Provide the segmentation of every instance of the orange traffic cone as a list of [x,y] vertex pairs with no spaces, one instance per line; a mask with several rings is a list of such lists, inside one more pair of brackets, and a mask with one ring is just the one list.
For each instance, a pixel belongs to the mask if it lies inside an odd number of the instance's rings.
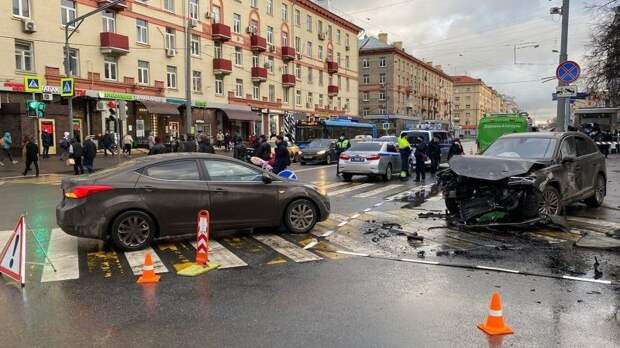
[[513,334],[513,330],[505,324],[503,317],[500,295],[498,292],[494,292],[492,296],[490,306],[489,313],[487,318],[486,323],[480,324],[478,326],[480,329],[489,335],[496,335]]
[[152,258],[150,252],[146,254],[145,259],[143,270],[143,274],[138,278],[137,283],[155,283],[159,282],[160,278],[160,276],[156,275],[154,270]]

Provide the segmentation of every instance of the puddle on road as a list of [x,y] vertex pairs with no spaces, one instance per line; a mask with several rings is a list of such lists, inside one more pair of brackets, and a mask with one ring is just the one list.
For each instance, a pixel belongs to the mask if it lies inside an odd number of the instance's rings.
[[439,194],[439,188],[437,184],[432,184],[428,186],[424,186],[423,190],[418,190],[412,191],[407,195],[403,197],[398,200],[400,202],[404,202],[409,203],[401,208],[404,209],[412,209],[421,206],[421,205]]

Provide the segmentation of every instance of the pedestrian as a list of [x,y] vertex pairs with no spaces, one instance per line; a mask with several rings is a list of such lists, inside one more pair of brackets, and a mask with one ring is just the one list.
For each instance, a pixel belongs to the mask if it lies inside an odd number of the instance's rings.
[[102,140],[102,144],[104,152],[104,156],[107,156],[107,151],[110,151],[111,155],[114,155],[114,152],[112,148],[113,143],[113,139],[111,134],[110,134],[109,130],[106,130]]
[[23,174],[25,177],[31,169],[31,165],[34,164],[36,176],[39,177],[39,171],[38,160],[39,148],[37,145],[30,137],[26,136],[25,139],[24,151],[25,155],[25,168]]
[[[337,160],[337,169],[336,167],[337,176],[340,175],[339,168],[339,159],[341,154],[350,148],[351,144],[349,140],[346,138],[344,133],[341,133],[340,137],[336,143],[336,155],[338,159]],[[326,155],[329,156],[329,153]]]
[[[12,144],[13,144],[11,135],[9,131],[5,131],[0,141],[1,142],[2,152],[5,155],[9,158],[10,163],[15,164],[19,163],[17,161],[12,158],[11,152]],[[4,158],[0,158],[0,165],[4,166]]]
[[214,154],[215,152],[213,146],[211,146],[209,138],[204,134],[202,134],[199,139],[199,146],[198,148],[199,152],[204,153],[209,153]]
[[287,168],[290,164],[290,157],[283,135],[279,135],[276,137],[275,160],[273,168],[273,173],[277,174],[281,172]]
[[183,147],[183,152],[195,152],[197,151],[197,147],[196,142],[193,136],[188,134],[188,135],[185,136],[185,140],[182,145]]
[[430,173],[434,176],[438,169],[441,158],[441,148],[439,143],[439,139],[436,137],[432,137],[430,144],[428,146],[428,157],[430,158],[431,162]]
[[87,136],[83,146],[83,164],[86,168],[89,174],[94,172],[94,160],[96,156],[97,151],[97,147],[93,140],[92,141],[93,136]]
[[422,138],[418,137],[416,141],[415,159],[416,163],[416,182],[420,182],[420,178],[423,182],[425,179],[425,163],[428,158],[427,153],[427,146]]
[[411,145],[405,132],[402,132],[398,140],[398,146],[401,159],[401,163],[400,180],[407,180],[408,175],[409,171],[409,160],[411,153]]
[[155,155],[162,154],[166,153],[167,150],[165,146],[162,142],[160,136],[159,138],[158,136],[154,138],[155,143],[153,146],[150,150],[148,155]]
[[227,131],[224,136],[224,141],[225,151],[230,151],[231,136],[229,132]]
[[83,152],[83,148],[80,143],[79,138],[73,138],[69,150],[70,157],[74,162],[74,174],[77,175],[84,174],[84,169],[82,163]]
[[68,156],[69,158],[69,149],[70,145],[69,132],[64,132],[63,137],[59,142],[58,144],[60,149],[59,156],[59,160],[64,161]]
[[464,155],[464,150],[462,145],[460,141],[461,140],[457,138],[455,139],[454,139],[449,150],[448,157],[448,161],[454,156],[460,155]]
[[216,136],[216,145],[220,151],[222,148],[224,140],[224,135],[222,131],[223,130],[218,130],[218,132]]
[[254,154],[256,158],[257,157],[265,161],[269,161],[271,157],[271,147],[269,143],[268,143],[265,135],[261,135],[259,138],[259,144]]
[[155,138],[153,134],[150,134],[147,139],[148,139],[148,147],[150,151],[155,144]]
[[45,130],[43,130],[41,134],[41,141],[43,149],[43,158],[47,159],[48,157],[49,159],[49,149],[52,144],[52,138],[50,134]]
[[131,152],[133,144],[133,138],[130,134],[126,134],[123,138],[123,153],[127,156],[131,156]]
[[257,143],[257,138],[255,133],[252,133],[249,138],[249,146],[253,148],[255,148],[255,147]]

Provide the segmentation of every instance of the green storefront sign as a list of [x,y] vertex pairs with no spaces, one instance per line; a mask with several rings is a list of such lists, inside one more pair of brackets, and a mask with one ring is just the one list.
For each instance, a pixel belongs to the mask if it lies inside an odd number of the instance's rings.
[[99,92],[99,98],[106,99],[113,99],[118,100],[133,101],[137,99],[134,95],[125,93],[115,92]]
[[[168,103],[178,105],[184,105],[185,103],[185,99],[177,98],[167,98],[166,101]],[[202,108],[207,108],[207,101],[195,100],[192,101],[192,105],[193,107]]]

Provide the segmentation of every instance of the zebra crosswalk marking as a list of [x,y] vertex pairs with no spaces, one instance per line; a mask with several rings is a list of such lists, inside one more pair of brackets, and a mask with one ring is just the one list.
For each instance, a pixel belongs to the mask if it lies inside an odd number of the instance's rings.
[[152,248],[148,247],[148,248],[142,250],[129,252],[124,253],[125,257],[129,264],[131,268],[133,273],[137,276],[142,274],[146,254],[150,253],[152,257],[153,265],[155,273],[167,273],[168,271],[167,267],[163,263],[156,252]]
[[[219,265],[220,269],[232,268],[248,266],[249,265],[231,251],[226,248],[221,244],[214,240],[209,240],[209,250],[208,254],[209,260]],[[191,243],[194,248],[196,248],[196,240]]]
[[46,262],[43,268],[41,282],[46,282],[67,280],[80,278],[79,277],[78,238],[67,234],[59,228],[56,228],[51,231],[47,253],[48,258],[53,263],[54,269],[50,264]]
[[302,262],[317,261],[322,260],[322,258],[298,246],[279,236],[272,234],[266,234],[264,235],[258,235],[254,236],[255,239],[264,244],[270,247],[279,253],[296,262]]

